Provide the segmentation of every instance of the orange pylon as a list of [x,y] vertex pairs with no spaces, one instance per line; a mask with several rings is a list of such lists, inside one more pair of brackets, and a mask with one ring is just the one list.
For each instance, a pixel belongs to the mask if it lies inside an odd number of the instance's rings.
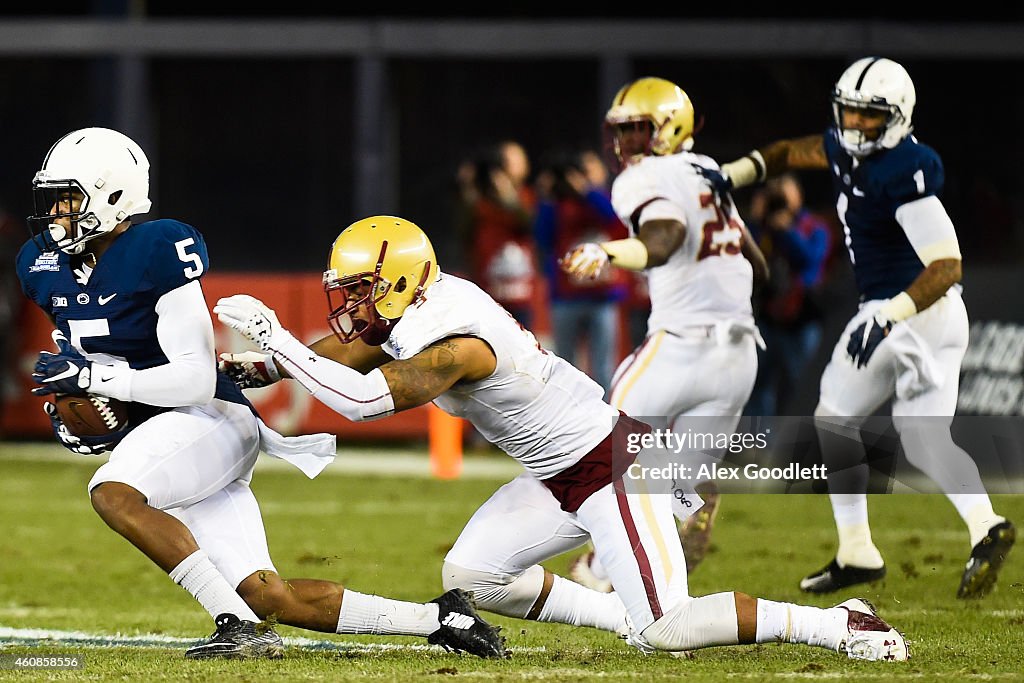
[[428,416],[429,447],[431,472],[434,477],[441,479],[455,479],[459,477],[462,469],[463,451],[462,437],[463,433],[463,420],[446,413],[434,404],[430,404]]

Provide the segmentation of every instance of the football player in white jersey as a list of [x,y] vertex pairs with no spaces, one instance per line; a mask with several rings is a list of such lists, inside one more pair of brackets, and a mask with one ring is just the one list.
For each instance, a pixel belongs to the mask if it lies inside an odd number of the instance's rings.
[[860,299],[860,309],[846,327],[821,378],[817,409],[818,433],[824,455],[838,460],[839,475],[829,477],[830,496],[839,538],[837,554],[827,566],[801,580],[801,589],[820,594],[885,577],[885,564],[870,534],[866,495],[867,465],[850,466],[865,459],[859,428],[866,417],[892,398],[892,416],[907,460],[939,484],[967,526],[972,549],[956,594],[961,598],[979,598],[989,593],[1015,540],[1015,525],[994,511],[975,461],[951,439],[950,426],[957,404],[960,366],[968,343],[968,315],[960,294],[961,256],[956,230],[939,197],[945,180],[940,155],[911,135],[916,91],[904,66],[882,57],[864,57],[851,64],[839,78],[832,93],[833,124],[824,134],[774,142],[706,174],[724,191],[758,182],[789,170],[810,169],[831,171],[838,215],[843,223]]
[[[755,327],[751,299],[755,271],[762,280],[768,272],[765,260],[727,193],[720,196],[698,169],[719,167],[712,158],[691,152],[694,142],[694,108],[685,91],[666,79],[648,77],[629,82],[617,92],[604,120],[621,169],[612,186],[613,207],[632,234],[628,239],[578,245],[562,258],[562,269],[581,278],[598,278],[610,266],[645,272],[649,285],[651,308],[646,339],[621,363],[615,373],[609,400],[615,407],[652,424],[685,432],[688,426],[726,435],[735,431],[757,375],[757,343],[763,344]],[[690,570],[704,557],[719,499],[711,481],[704,506],[679,525]],[[571,572],[574,579],[595,588],[610,589],[605,572],[590,552],[575,560]]]
[[[213,309],[220,321],[255,343],[265,355],[226,356],[232,366],[258,374],[269,364],[296,381],[327,406],[354,421],[382,418],[432,401],[448,413],[469,420],[480,433],[520,463],[526,472],[499,489],[472,517],[443,562],[444,586],[471,591],[480,608],[508,616],[594,627],[623,634],[639,648],[675,651],[754,642],[795,642],[824,647],[864,660],[905,660],[906,640],[860,599],[827,609],[773,602],[730,591],[696,598],[688,595],[685,564],[668,493],[641,492],[623,476],[637,455],[626,457],[628,442],[653,428],[621,413],[603,399],[603,389],[583,372],[540,347],[534,336],[474,283],[440,272],[429,238],[413,223],[395,216],[375,216],[352,223],[333,242],[324,281],[330,304],[329,322],[335,333],[307,347],[293,337],[263,303],[246,294],[222,298]],[[608,570],[617,591],[603,594],[547,572],[540,563],[589,541]]]
[[[418,635],[450,649],[463,649],[482,656],[500,656],[505,651],[495,630],[478,618],[463,593],[449,592],[428,604],[407,603],[351,591],[332,581],[280,578],[271,559],[259,506],[249,485],[260,450],[288,460],[313,477],[336,455],[334,435],[283,437],[265,425],[237,385],[217,369],[212,323],[200,282],[209,266],[205,242],[198,229],[167,218],[134,224],[129,217],[149,211],[149,161],[140,146],[122,133],[100,127],[71,132],[52,146],[33,182],[37,214],[29,219],[35,235],[18,253],[18,271],[25,293],[54,321],[58,353],[42,352],[35,369],[36,394],[98,395],[129,402],[129,425],[106,437],[78,437],[67,431],[51,403],[44,404],[59,442],[77,454],[93,456],[110,451],[109,460],[98,468],[88,485],[91,504],[102,519],[197,599],[216,621],[216,633],[185,651],[190,659],[280,657],[284,646],[275,630],[258,625],[261,618],[323,632]],[[452,612],[462,616],[458,629],[449,624]]]

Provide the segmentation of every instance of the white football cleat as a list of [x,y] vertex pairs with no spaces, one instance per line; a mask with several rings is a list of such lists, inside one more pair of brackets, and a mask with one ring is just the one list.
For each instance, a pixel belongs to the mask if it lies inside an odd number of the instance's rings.
[[594,557],[594,552],[590,551],[579,556],[572,562],[569,568],[569,575],[572,580],[586,587],[599,592],[606,593],[612,592],[612,584],[608,579],[600,577],[593,572],[590,566],[591,561]]
[[847,653],[849,658],[872,661],[905,661],[909,659],[909,650],[904,636],[878,616],[873,606],[865,599],[853,598],[836,605],[848,610],[848,621],[847,626],[849,634],[840,644],[838,650]]

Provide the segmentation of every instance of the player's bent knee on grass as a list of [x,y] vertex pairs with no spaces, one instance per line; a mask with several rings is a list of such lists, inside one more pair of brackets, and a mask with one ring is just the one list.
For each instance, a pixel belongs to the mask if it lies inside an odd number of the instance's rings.
[[661,650],[672,651],[689,650],[718,645],[734,645],[740,642],[737,614],[736,596],[732,593],[720,593],[695,599],[689,599],[673,608],[643,631],[643,638],[652,646]]
[[445,591],[457,588],[472,594],[477,608],[507,616],[525,618],[531,611],[542,591],[544,583],[544,570],[539,565],[535,565],[519,576],[478,571],[445,562],[442,569],[442,578]]

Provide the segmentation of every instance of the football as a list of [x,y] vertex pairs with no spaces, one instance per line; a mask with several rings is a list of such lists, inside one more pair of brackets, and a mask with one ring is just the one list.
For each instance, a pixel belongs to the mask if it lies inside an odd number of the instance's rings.
[[77,436],[104,436],[118,431],[127,425],[128,415],[128,404],[119,400],[98,395],[76,396],[65,395],[55,399],[57,414],[71,433]]

